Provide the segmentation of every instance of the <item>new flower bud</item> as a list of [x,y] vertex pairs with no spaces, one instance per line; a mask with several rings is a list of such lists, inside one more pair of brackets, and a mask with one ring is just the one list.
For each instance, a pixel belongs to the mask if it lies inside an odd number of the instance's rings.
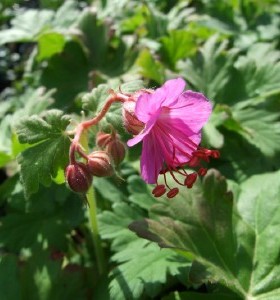
[[132,100],[127,100],[129,101],[124,102],[122,108],[122,114],[123,118],[124,126],[128,133],[135,135],[139,134],[143,129],[144,127],[144,123],[142,122],[136,117],[135,112],[135,108],[136,102]]
[[101,148],[105,148],[107,145],[112,139],[112,135],[108,133],[100,132],[98,132],[96,136],[96,144]]
[[112,140],[107,144],[106,149],[108,153],[111,157],[115,165],[117,166],[124,160],[126,149],[124,143],[122,142],[116,137],[116,138]]
[[88,155],[88,161],[87,166],[89,170],[92,175],[100,177],[111,176],[113,175],[114,171],[113,167],[111,163],[109,154],[105,151],[100,150],[96,151],[95,151]]
[[79,193],[83,193],[87,192],[87,191],[91,185],[92,181],[92,175],[90,174],[88,169],[86,165],[82,163],[78,162],[76,162],[76,163],[68,165],[65,171],[65,174],[66,180],[70,188],[74,191]]

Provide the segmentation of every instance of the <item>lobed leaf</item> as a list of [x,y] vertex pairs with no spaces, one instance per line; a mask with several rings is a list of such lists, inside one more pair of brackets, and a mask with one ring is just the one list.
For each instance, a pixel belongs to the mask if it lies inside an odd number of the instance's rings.
[[21,167],[20,173],[26,196],[28,197],[32,194],[37,192],[40,184],[48,186],[52,183],[52,177],[56,176],[59,168],[64,168],[68,159],[68,154],[70,143],[68,136],[65,135],[64,131],[69,123],[70,120],[68,116],[64,116],[62,112],[55,110],[50,110],[43,117],[33,116],[27,119],[23,119],[17,127],[17,134],[21,143],[31,143],[29,144],[39,143],[34,146],[27,149],[20,154],[18,158],[18,161]]
[[212,281],[219,281],[233,290],[242,298],[265,299],[278,299],[280,294],[278,273],[280,265],[278,252],[280,243],[277,233],[280,229],[279,216],[280,212],[278,203],[280,189],[279,172],[254,176],[244,182],[241,186],[241,192],[235,205],[233,205],[230,195],[227,191],[225,179],[216,171],[210,171],[204,179],[202,184],[197,184],[194,190],[169,201],[164,199],[152,210],[159,216],[157,221],[148,219],[132,223],[129,227],[140,236],[156,242],[162,247],[168,247],[180,249],[180,253],[187,255],[192,254],[195,258],[212,276]]

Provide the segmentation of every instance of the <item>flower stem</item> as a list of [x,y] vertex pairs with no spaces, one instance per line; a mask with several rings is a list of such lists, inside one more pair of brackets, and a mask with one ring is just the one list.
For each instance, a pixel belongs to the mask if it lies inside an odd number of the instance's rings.
[[93,240],[95,253],[98,269],[98,271],[100,276],[104,274],[106,269],[105,264],[104,256],[100,238],[99,234],[97,216],[97,209],[96,200],[95,198],[93,186],[91,186],[86,195],[88,203],[89,212],[89,216],[92,233]]
[[[104,274],[105,272],[105,261],[98,228],[97,211],[97,207],[94,190],[93,185],[91,185],[87,193],[86,194],[87,203],[88,203],[90,227],[91,227],[93,241],[96,261],[97,262],[98,272],[100,276]],[[87,131],[83,131],[81,135],[81,144],[86,151],[88,151],[88,138]]]

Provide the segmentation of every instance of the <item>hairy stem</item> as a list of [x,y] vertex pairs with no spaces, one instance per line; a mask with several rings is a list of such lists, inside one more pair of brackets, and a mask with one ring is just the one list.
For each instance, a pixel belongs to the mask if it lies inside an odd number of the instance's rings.
[[89,211],[90,224],[91,228],[94,246],[96,260],[98,268],[98,272],[100,276],[104,274],[106,270],[104,255],[99,234],[97,216],[97,209],[96,200],[95,198],[93,186],[91,186],[86,195],[88,203]]
[[[101,243],[101,241],[98,228],[97,213],[97,207],[94,190],[93,186],[92,184],[86,195],[88,205],[89,213],[89,218],[92,235],[93,241],[96,260],[98,268],[98,272],[100,276],[105,273],[105,263],[103,251]],[[86,151],[88,151],[88,139],[87,132],[82,132],[84,133],[80,136],[81,142],[81,144]]]
[[86,130],[93,126],[98,124],[106,114],[110,108],[113,103],[118,102],[124,102],[130,97],[121,93],[115,93],[114,91],[110,91],[111,95],[105,103],[103,107],[99,113],[93,118],[90,120],[85,121],[77,125],[76,129],[75,130],[75,135],[71,143],[69,154],[69,159],[71,164],[74,164],[76,161],[75,156],[75,152],[79,149],[79,144],[81,137]]

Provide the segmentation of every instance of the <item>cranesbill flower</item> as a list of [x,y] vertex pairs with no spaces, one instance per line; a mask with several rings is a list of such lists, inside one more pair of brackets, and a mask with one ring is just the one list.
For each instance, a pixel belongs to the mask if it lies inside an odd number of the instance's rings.
[[[208,119],[212,110],[211,104],[203,94],[189,90],[184,91],[186,83],[182,78],[169,80],[161,87],[153,91],[149,90],[141,92],[136,100],[134,115],[145,127],[136,136],[128,141],[128,146],[131,147],[142,141],[141,168],[141,176],[148,184],[156,184],[153,194],[157,197],[162,195],[169,189],[167,196],[170,198],[174,197],[179,192],[178,188],[171,188],[168,184],[166,178],[166,173],[169,172],[174,180],[179,184],[191,188],[198,175],[204,176],[208,170],[201,165],[201,160],[208,161],[210,157],[218,158],[220,153],[216,150],[210,150],[199,147],[201,140],[201,129]],[[185,166],[198,168],[198,171],[188,174],[184,169]],[[162,173],[166,184],[158,184],[158,177]],[[180,181],[182,175],[184,180]]]

